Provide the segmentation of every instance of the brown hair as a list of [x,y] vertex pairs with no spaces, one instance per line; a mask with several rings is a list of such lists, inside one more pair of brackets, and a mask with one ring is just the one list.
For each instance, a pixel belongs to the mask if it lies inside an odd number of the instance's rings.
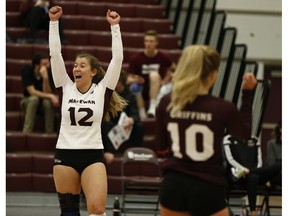
[[154,36],[158,42],[158,35],[157,31],[152,29],[153,30],[149,30],[145,32],[144,37],[147,36]]

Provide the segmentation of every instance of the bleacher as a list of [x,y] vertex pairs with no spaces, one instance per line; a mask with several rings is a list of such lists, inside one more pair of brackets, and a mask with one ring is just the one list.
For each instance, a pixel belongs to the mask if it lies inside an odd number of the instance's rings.
[[[62,45],[62,52],[68,74],[72,70],[75,54],[80,51],[86,51],[95,55],[106,69],[111,56],[111,36],[108,24],[105,19],[106,9],[116,10],[121,16],[121,28],[124,50],[123,70],[127,70],[130,56],[143,47],[143,33],[149,29],[156,29],[159,34],[159,48],[171,54],[176,63],[183,48],[189,44],[207,44],[217,49],[222,57],[217,81],[212,89],[211,94],[239,104],[241,79],[245,71],[250,71],[255,74],[257,73],[257,63],[246,59],[246,55],[248,47],[244,44],[236,44],[237,29],[232,27],[225,27],[226,11],[216,11],[216,0],[175,1],[139,0],[94,0],[76,1],[62,0],[55,3],[62,6],[64,13],[62,19],[65,38],[69,41],[69,45]],[[19,8],[20,0],[6,0],[6,32],[15,43],[6,43],[6,141],[10,151],[6,156],[7,165],[6,174],[6,191],[34,191],[55,192],[55,188],[52,175],[53,157],[57,136],[57,131],[52,135],[44,134],[43,117],[37,116],[35,128],[35,133],[27,134],[22,133],[23,119],[19,103],[22,96],[23,88],[21,82],[20,70],[25,64],[29,64],[34,53],[39,52],[49,53],[48,43],[23,43],[28,36],[28,32],[20,18]],[[107,166],[109,194],[121,194],[121,180],[120,173],[121,155],[129,146],[120,147],[120,153],[111,164]],[[155,150],[157,144],[154,140],[155,134],[155,119],[147,119],[142,121],[145,127],[144,146]],[[260,100],[261,104],[256,102],[252,108],[263,116],[266,101]],[[257,125],[253,133],[259,135],[262,122],[260,116],[253,119]],[[37,36],[42,39],[48,41],[48,33],[40,31]]]

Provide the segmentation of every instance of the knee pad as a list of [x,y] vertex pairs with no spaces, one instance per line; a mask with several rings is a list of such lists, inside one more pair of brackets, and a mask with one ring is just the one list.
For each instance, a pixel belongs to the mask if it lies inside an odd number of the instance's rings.
[[58,196],[60,204],[61,212],[61,216],[80,216],[79,207],[80,199],[80,195],[78,194],[74,195],[70,193],[64,194],[58,193]]

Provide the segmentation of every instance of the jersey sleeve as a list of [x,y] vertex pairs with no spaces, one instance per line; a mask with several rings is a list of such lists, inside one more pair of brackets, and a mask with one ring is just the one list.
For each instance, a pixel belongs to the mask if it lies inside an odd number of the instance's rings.
[[115,25],[111,25],[112,42],[112,58],[110,62],[106,73],[103,80],[104,80],[105,84],[109,89],[114,90],[117,84],[122,66],[123,56],[123,48],[121,35],[120,28],[119,24]]
[[51,63],[52,75],[54,83],[56,88],[63,86],[68,82],[72,82],[67,73],[66,70],[65,64],[62,56],[61,49],[61,45],[59,33],[59,22],[57,21],[50,21],[49,32],[49,48],[51,59]]
[[156,112],[156,141],[158,149],[156,150],[161,150],[159,151],[166,150],[169,146],[169,140],[166,130],[167,132],[167,128],[164,122],[165,122],[165,116],[167,113],[166,108],[168,104],[165,98],[169,96],[164,96],[157,107]]
[[231,137],[230,135],[226,135],[223,140],[224,150],[225,156],[228,162],[232,167],[243,170],[246,168],[243,166],[235,160],[232,154],[230,147],[231,143],[229,139]]
[[240,109],[240,114],[235,105],[231,106],[230,115],[227,119],[228,119],[228,125],[227,129],[229,134],[238,139],[244,140],[248,140],[251,136],[252,124],[252,106],[254,97],[254,93],[255,92],[246,90],[247,91],[243,91],[242,98],[242,105]]

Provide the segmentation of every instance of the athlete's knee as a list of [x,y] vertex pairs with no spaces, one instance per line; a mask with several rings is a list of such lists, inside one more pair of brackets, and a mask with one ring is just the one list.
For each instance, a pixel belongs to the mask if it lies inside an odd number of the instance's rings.
[[61,212],[61,216],[80,216],[79,207],[80,199],[80,195],[78,194],[74,195],[70,193],[64,194],[58,193],[58,196],[60,204]]
[[95,216],[93,215],[97,216],[103,216],[101,215],[105,216],[105,206],[92,205],[92,206],[88,204],[88,206],[89,212],[94,213],[90,215]]

